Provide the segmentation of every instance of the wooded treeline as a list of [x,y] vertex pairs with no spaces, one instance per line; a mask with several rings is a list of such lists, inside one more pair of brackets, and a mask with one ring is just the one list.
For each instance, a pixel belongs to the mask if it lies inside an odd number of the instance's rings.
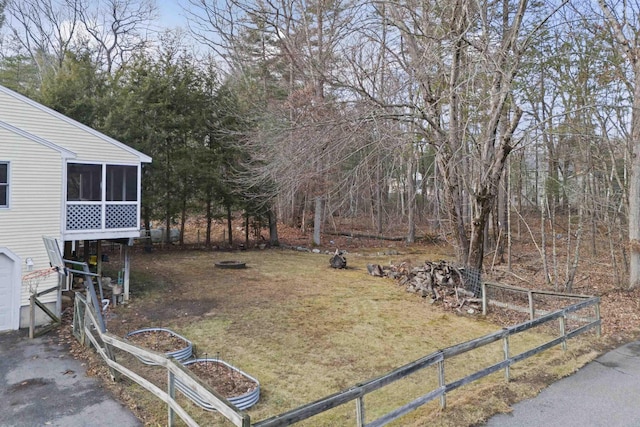
[[[0,0],[6,20],[0,22],[0,82],[154,157],[144,171],[143,220],[183,225],[190,214],[204,215],[209,221],[243,211],[246,219],[270,227],[272,243],[277,244],[277,221],[313,230],[314,244],[321,244],[320,232],[348,219],[380,235],[401,225],[409,243],[429,231],[451,241],[461,262],[479,269],[488,257],[510,263],[510,235],[529,233],[539,249],[547,280],[564,289],[571,289],[582,250],[603,251],[597,239],[610,243],[606,254],[617,282],[638,286],[640,269],[640,115],[640,49],[637,36],[640,9],[626,3],[510,0],[490,1],[346,0],[182,0],[188,29],[160,29],[154,0]],[[539,218],[543,234],[521,229],[522,216]],[[561,240],[564,254],[556,253]],[[205,241],[211,243],[210,226]]]

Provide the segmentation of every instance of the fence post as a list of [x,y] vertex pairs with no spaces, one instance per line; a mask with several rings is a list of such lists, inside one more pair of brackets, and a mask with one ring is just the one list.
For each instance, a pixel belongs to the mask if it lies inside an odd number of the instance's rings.
[[[444,359],[443,359],[438,362],[438,373],[439,387],[443,389],[446,385],[445,378],[444,363]],[[442,409],[446,409],[446,395],[443,391],[443,393],[440,398],[440,404]]]
[[562,347],[563,351],[567,351],[566,332],[566,313],[563,313],[563,316],[559,317],[559,321],[560,333],[563,339],[562,343]]
[[[115,354],[112,347],[103,340],[104,349],[105,353],[107,356],[111,361],[116,362],[116,359]],[[114,382],[119,380],[120,376],[120,373],[115,369],[109,365],[109,369],[111,377]],[[97,329],[99,335],[102,340],[102,335],[99,330],[100,329]]]
[[365,424],[365,413],[364,400],[364,396],[359,396],[356,400],[356,409],[357,427],[363,427]]
[[[168,394],[171,399],[175,399],[175,376],[173,372],[169,369],[167,369],[168,377]],[[175,422],[175,413],[171,405],[172,404],[168,404],[168,427],[173,427]]]
[[601,336],[601,324],[600,319],[601,321],[600,310],[600,302],[598,301],[595,305],[596,319],[598,322],[598,324],[596,330],[596,334],[599,339]]
[[486,317],[487,311],[487,298],[488,300],[487,293],[487,287],[485,282],[481,283],[482,299],[482,312]]
[[30,298],[30,307],[29,314],[30,318],[29,329],[29,338],[32,339],[34,338],[35,322],[35,295],[31,293]]
[[85,344],[85,333],[84,326],[86,319],[86,299],[82,293],[76,293],[74,300],[75,309],[74,310],[74,335],[80,343],[84,346]]
[[90,347],[92,343],[86,337],[86,328],[87,324],[92,325],[91,320],[89,316],[88,311],[92,309],[92,304],[90,298],[86,298],[85,303],[83,317],[83,325],[81,337],[81,343],[83,346]]
[[[507,361],[510,359],[509,339],[509,335],[507,334],[503,339],[503,344],[504,360]],[[508,363],[505,367],[505,378],[508,383],[510,380],[510,366]]]
[[532,291],[528,291],[529,308],[530,314],[530,320],[534,320],[535,316],[535,311],[533,297],[533,293]]

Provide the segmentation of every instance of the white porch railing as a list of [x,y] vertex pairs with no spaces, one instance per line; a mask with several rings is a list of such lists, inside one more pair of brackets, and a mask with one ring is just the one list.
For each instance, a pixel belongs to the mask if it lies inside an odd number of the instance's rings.
[[66,223],[65,227],[66,231],[81,231],[79,230],[106,231],[116,229],[137,229],[139,225],[138,210],[138,202],[66,202]]

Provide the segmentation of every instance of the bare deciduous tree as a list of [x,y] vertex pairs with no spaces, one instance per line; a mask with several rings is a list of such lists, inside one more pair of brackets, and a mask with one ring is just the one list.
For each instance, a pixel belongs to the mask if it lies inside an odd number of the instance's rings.
[[151,23],[157,16],[157,8],[154,0],[77,0],[76,9],[78,17],[90,39],[89,44],[95,46],[95,54],[98,62],[104,66],[107,73],[112,73],[115,62],[124,63],[131,54],[147,44],[149,27]]
[[633,104],[630,130],[631,158],[631,176],[629,181],[628,198],[629,209],[628,220],[628,234],[630,251],[629,276],[629,289],[640,287],[640,40],[638,36],[640,29],[639,23],[640,15],[640,9],[635,2],[621,4],[617,2],[613,4],[604,0],[598,0],[599,6],[615,37],[617,47],[631,67],[632,80],[627,83],[632,94]]
[[426,141],[436,148],[438,166],[443,182],[450,229],[454,234],[460,260],[480,269],[483,263],[485,230],[491,213],[494,208],[500,182],[508,156],[513,147],[513,137],[522,113],[514,104],[512,94],[514,80],[520,68],[520,61],[537,27],[523,29],[522,25],[527,13],[528,1],[475,2],[458,0],[435,5],[417,1],[395,2],[376,2],[379,11],[384,4],[386,8],[385,25],[391,26],[397,35],[396,43],[386,45],[395,66],[408,76],[404,94],[408,93],[409,85],[415,85],[420,101],[411,104],[398,102],[394,105],[378,97],[377,102],[400,111],[404,108]]
[[[327,185],[329,174],[335,164],[335,145],[345,137],[336,136],[335,130],[343,119],[334,107],[334,96],[328,96],[328,78],[335,67],[336,52],[341,40],[348,34],[352,16],[349,12],[354,3],[350,1],[335,2],[288,0],[276,2],[253,2],[229,0],[225,2],[203,2],[192,0],[191,4],[193,21],[191,27],[197,38],[206,43],[224,58],[232,71],[248,76],[258,68],[276,62],[284,66],[279,70],[280,88],[286,91],[287,99],[269,99],[270,111],[261,111],[272,120],[281,124],[279,134],[263,140],[263,149],[286,153],[292,148],[298,155],[283,158],[283,163],[277,165],[278,157],[272,157],[269,164],[280,173],[264,173],[276,182],[282,192],[303,201],[302,210],[306,211],[308,203],[314,215],[314,243],[320,244],[320,233],[325,214],[325,203],[331,190]],[[263,138],[265,133],[255,133],[254,138]],[[293,163],[299,161],[304,170]],[[305,194],[299,198],[301,188]],[[277,148],[271,144],[281,144]]]
[[10,16],[8,27],[14,39],[29,55],[33,63],[37,65],[40,79],[50,70],[59,68],[64,60],[66,51],[70,49],[76,41],[78,27],[77,0],[7,0],[5,12]]
[[155,0],[102,0],[98,1],[80,0],[7,0],[6,11],[10,15],[9,27],[14,39],[30,56],[33,62],[38,66],[40,78],[48,71],[55,71],[61,66],[67,51],[76,52],[85,49],[95,52],[98,63],[110,74],[115,62],[123,62],[131,53],[145,44],[148,38],[147,31],[151,22],[156,18]]

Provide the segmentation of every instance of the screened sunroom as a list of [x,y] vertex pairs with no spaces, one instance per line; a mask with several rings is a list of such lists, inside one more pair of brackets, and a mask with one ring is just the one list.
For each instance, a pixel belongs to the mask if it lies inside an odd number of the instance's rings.
[[103,163],[76,163],[68,162],[66,167],[65,216],[65,240],[79,240],[139,237],[140,211],[140,166]]

